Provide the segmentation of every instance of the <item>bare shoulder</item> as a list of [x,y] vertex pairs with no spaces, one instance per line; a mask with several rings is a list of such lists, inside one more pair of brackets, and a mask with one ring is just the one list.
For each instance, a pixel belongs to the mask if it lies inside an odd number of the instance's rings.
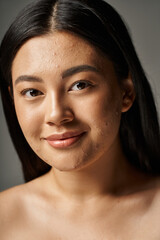
[[150,225],[153,225],[155,230],[156,228],[160,235],[159,225],[160,219],[160,179],[158,176],[154,182],[154,183],[150,190],[146,192],[147,193],[143,196],[145,197],[144,202],[147,207],[148,211],[146,212],[149,214],[145,215],[149,217],[147,218],[150,219]]
[[17,205],[18,208],[18,202],[20,202],[22,197],[20,196],[23,196],[24,189],[24,185],[20,185],[4,191],[0,193],[0,210],[1,214],[7,212],[5,211],[13,210],[10,212],[14,212],[13,211]]
[[157,178],[155,183],[155,187],[152,193],[153,197],[152,208],[157,210],[158,214],[159,212],[159,218],[160,216],[160,178]]
[[2,218],[1,216],[12,217],[12,216],[14,217],[21,213],[26,208],[29,203],[29,199],[33,201],[33,197],[36,196],[38,191],[37,190],[38,188],[36,184],[38,180],[39,179],[37,179],[27,183],[17,186],[13,187],[0,193],[0,219]]
[[12,230],[19,220],[20,213],[24,212],[23,211],[23,202],[24,190],[24,186],[22,185],[20,186],[11,188],[0,193],[0,230],[2,239],[8,239],[7,236],[8,232]]
[[38,201],[34,199],[37,198],[38,200],[36,188],[36,182],[38,182],[34,180],[29,183],[23,184],[4,191],[0,193],[0,228],[1,238],[2,240],[9,239],[16,239],[13,235],[17,236],[17,232],[20,232],[20,229],[24,229],[24,226],[26,226],[31,218],[32,209],[32,205],[36,205],[33,203]]
[[15,215],[15,213],[18,213],[17,210],[20,210],[24,202],[26,194],[27,194],[26,188],[26,184],[22,184],[22,185],[17,186],[4,191],[0,193],[0,219],[2,215],[2,214],[8,216]]

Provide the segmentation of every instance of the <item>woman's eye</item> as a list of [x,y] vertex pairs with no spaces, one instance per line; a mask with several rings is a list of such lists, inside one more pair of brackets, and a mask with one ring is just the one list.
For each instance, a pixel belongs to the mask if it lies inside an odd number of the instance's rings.
[[43,94],[42,93],[42,92],[38,90],[34,89],[25,89],[27,90],[23,90],[21,93],[22,95],[28,97],[29,98],[33,98],[38,96]]
[[77,91],[82,90],[92,85],[88,82],[86,81],[80,81],[78,82],[73,85],[72,86],[70,89],[72,91]]

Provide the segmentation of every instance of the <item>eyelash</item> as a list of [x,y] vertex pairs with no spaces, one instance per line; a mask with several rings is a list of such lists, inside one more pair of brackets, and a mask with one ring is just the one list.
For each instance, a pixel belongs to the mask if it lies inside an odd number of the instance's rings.
[[33,98],[39,96],[39,95],[43,95],[44,94],[40,91],[36,89],[32,88],[27,88],[29,89],[23,89],[25,90],[21,91],[21,95],[23,96],[27,96],[27,93],[32,91],[36,93],[39,93],[35,95],[37,96],[31,96],[28,98]]
[[[70,89],[68,90],[71,91],[80,91],[91,86],[92,86],[94,85],[90,82],[85,80],[80,80],[78,81],[73,84],[72,85]],[[80,83],[83,83],[87,85],[87,86],[84,87],[84,88],[77,90],[70,90],[76,85]]]
[[[84,80],[80,80],[76,82],[70,87],[69,91],[82,91],[82,90],[87,88],[91,86],[93,86],[93,84],[92,84],[88,81]],[[29,89],[24,89],[24,90],[20,92],[22,96],[26,96],[27,98],[27,93],[31,92],[31,91],[37,96],[28,96],[28,98],[34,98],[38,96],[42,95],[44,94],[40,91],[36,89],[32,88],[27,88]],[[72,90],[74,86],[78,85],[76,84],[82,84],[80,83],[85,84],[85,87],[82,87],[82,89]]]

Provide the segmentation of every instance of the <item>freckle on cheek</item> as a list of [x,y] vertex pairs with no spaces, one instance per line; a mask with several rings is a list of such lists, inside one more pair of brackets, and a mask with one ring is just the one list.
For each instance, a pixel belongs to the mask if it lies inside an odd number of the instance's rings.
[[95,150],[98,150],[100,145],[101,144],[96,144],[95,146]]
[[108,126],[109,124],[110,123],[106,122],[105,125]]

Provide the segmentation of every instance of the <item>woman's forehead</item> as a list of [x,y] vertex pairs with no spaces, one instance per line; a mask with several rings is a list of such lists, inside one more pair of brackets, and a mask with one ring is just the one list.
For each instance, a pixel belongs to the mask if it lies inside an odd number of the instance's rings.
[[89,64],[93,65],[98,68],[106,68],[107,64],[110,64],[108,59],[101,54],[96,48],[83,39],[75,35],[65,32],[57,32],[55,33],[46,35],[38,37],[33,38],[27,41],[20,49],[17,53],[14,59],[12,67],[12,74],[19,73],[24,70],[26,71],[33,72],[38,70],[45,71],[60,67],[67,68],[78,65]]

